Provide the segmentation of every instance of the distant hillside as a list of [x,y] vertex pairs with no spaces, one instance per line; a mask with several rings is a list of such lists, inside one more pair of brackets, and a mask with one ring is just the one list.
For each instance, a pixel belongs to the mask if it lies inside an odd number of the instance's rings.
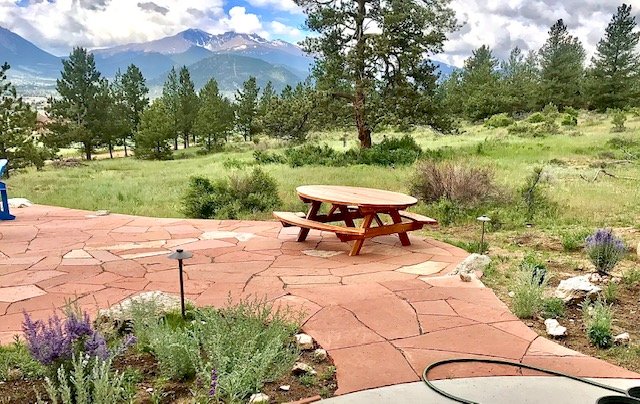
[[12,66],[10,73],[17,76],[33,75],[34,76],[46,76],[57,75],[62,66],[60,58],[42,50],[32,43],[18,35],[4,28],[0,27],[0,64],[7,62]]
[[[242,56],[223,54],[217,54],[188,66],[192,79],[197,89],[201,88],[212,78],[216,79],[222,92],[229,96],[233,94],[249,77],[253,76],[257,78],[258,85],[262,88],[270,80],[276,91],[280,91],[287,85],[294,86],[303,79],[283,67],[274,65],[258,59]],[[159,77],[149,82],[149,86],[162,86],[168,75],[168,71]]]

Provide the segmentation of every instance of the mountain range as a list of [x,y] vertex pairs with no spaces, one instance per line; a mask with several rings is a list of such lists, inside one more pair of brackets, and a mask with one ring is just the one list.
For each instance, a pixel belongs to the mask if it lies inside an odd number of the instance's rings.
[[[214,35],[198,29],[189,29],[172,36],[146,42],[125,44],[112,47],[92,50],[98,70],[107,77],[113,77],[118,70],[124,71],[132,63],[140,68],[154,94],[158,94],[171,67],[188,66],[196,88],[200,88],[212,77],[218,81],[221,91],[229,95],[233,93],[251,76],[255,76],[261,88],[270,80],[277,91],[288,85],[294,85],[308,77],[313,59],[298,46],[281,40],[268,40],[257,35],[231,32]],[[46,90],[52,92],[60,72],[63,58],[55,56],[39,48],[31,42],[0,26],[0,63],[7,61],[12,67],[8,75],[14,84],[29,95]],[[452,67],[445,64],[437,63],[443,74],[449,73]]]

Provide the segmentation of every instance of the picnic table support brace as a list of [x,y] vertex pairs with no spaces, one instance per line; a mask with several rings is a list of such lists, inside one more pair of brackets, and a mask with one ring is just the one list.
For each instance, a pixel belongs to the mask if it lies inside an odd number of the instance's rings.
[[[389,214],[395,224],[399,224],[402,223],[402,219],[400,215],[397,210],[390,210]],[[409,238],[406,232],[399,232],[398,235],[402,245],[407,246],[411,245]]]
[[[321,205],[321,202],[317,201],[313,201],[312,200],[310,209],[307,214],[306,219],[311,220],[315,220]],[[310,229],[308,228],[301,228],[298,237],[297,242],[301,242],[305,241],[309,233]]]
[[[357,256],[359,253],[363,245],[365,238],[366,237],[362,237],[357,239],[356,238],[354,245],[353,245],[349,255],[352,256]],[[374,218],[375,214],[367,214],[364,218],[361,228],[365,229],[366,233],[366,229],[370,228],[372,222]]]

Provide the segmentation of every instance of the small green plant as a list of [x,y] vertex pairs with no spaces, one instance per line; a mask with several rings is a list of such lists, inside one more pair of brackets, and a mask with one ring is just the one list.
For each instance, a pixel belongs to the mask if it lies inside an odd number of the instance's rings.
[[542,167],[536,167],[531,175],[526,179],[525,184],[521,187],[520,192],[524,209],[525,220],[529,223],[533,222],[536,215],[541,212],[550,210],[552,205],[544,191],[543,185],[545,181],[544,178],[544,172]]
[[492,116],[485,121],[484,126],[491,128],[500,128],[507,127],[511,125],[516,121],[506,113],[497,114]]
[[523,262],[515,273],[512,286],[514,294],[513,301],[513,311],[516,316],[523,319],[528,318],[532,318],[543,308],[543,290],[545,282],[543,276],[534,264]]
[[611,117],[611,122],[613,125],[612,132],[624,132],[626,129],[625,124],[627,120],[627,116],[625,112],[621,110],[615,109],[608,112]]
[[633,267],[623,272],[622,281],[625,284],[629,286],[634,286],[640,284],[640,268],[636,267]]
[[33,379],[45,375],[45,370],[42,365],[32,358],[27,348],[23,343],[16,339],[13,344],[6,346],[0,346],[0,381],[10,381],[16,378]]
[[587,336],[592,344],[600,348],[607,348],[611,346],[613,340],[612,327],[613,315],[611,307],[603,302],[602,300],[598,299],[593,305],[588,301],[582,302],[583,321],[587,331]]
[[618,293],[619,289],[618,284],[610,280],[604,287],[602,291],[603,298],[606,303],[611,304],[615,303],[618,299]]
[[307,373],[305,373],[298,377],[299,382],[304,386],[308,387],[312,387],[318,385],[318,379],[316,375],[314,375]]
[[544,114],[540,112],[537,112],[532,114],[527,118],[527,122],[532,123],[541,123],[545,121],[545,116]]
[[561,123],[564,126],[576,126],[578,125],[578,121],[577,117],[567,113],[565,113],[562,118]]
[[580,230],[576,231],[569,231],[561,233],[561,242],[564,252],[572,252],[577,251],[583,248],[585,243],[585,239],[590,234],[585,230]]
[[544,299],[543,304],[542,311],[542,315],[545,319],[554,318],[559,318],[564,316],[566,310],[566,306],[563,300],[558,298],[547,298],[549,299]]
[[319,376],[320,380],[324,381],[328,381],[332,380],[335,376],[336,370],[335,366],[328,366]]

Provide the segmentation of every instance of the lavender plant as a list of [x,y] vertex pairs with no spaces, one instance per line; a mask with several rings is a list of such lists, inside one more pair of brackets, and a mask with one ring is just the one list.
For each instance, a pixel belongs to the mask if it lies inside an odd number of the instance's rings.
[[626,247],[623,241],[614,235],[611,229],[599,229],[585,239],[585,250],[597,271],[603,274],[608,274],[623,257],[626,251]]

